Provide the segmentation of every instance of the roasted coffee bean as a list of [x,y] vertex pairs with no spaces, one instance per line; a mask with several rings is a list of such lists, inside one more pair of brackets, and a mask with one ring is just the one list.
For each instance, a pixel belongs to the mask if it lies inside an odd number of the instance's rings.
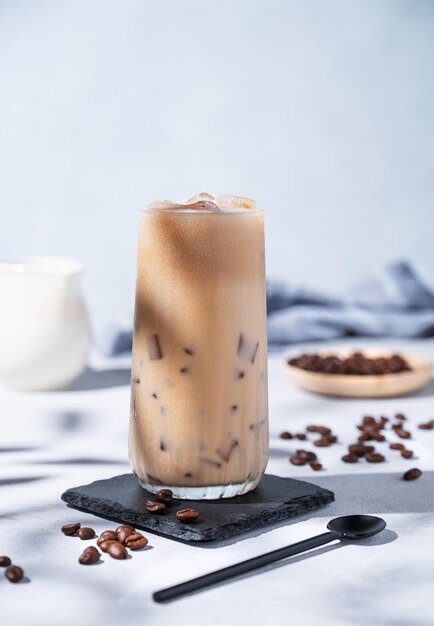
[[[331,432],[328,428],[316,425],[310,425],[306,427],[306,430],[309,432],[324,434],[327,434]],[[328,432],[323,432],[324,430]]]
[[367,415],[362,418],[363,425],[364,424],[372,424],[376,421],[374,417],[369,415]]
[[389,446],[390,449],[395,450],[404,450],[405,448],[404,444],[398,443],[391,443]]
[[7,556],[0,556],[0,567],[7,567],[11,565],[11,559]]
[[365,431],[366,435],[367,433],[371,438],[371,440],[374,440],[378,442],[382,442],[385,441],[385,436],[381,434],[378,430],[372,429],[370,429]]
[[322,464],[316,461],[311,461],[310,460],[309,465],[314,471],[318,471],[322,469]]
[[68,536],[75,536],[78,530],[80,529],[81,525],[80,523],[71,523],[73,524],[68,524],[61,527],[61,529],[62,533]]
[[297,466],[301,466],[305,465],[307,461],[299,456],[295,455],[294,455],[289,458],[290,463]]
[[331,433],[331,429],[327,427],[323,426],[311,425],[305,429],[309,431],[307,432],[312,432],[320,434],[324,436],[326,435],[330,435]]
[[333,444],[337,442],[337,436],[331,434],[327,436],[327,438],[331,444]]
[[370,435],[367,433],[363,432],[358,438],[359,443],[360,442],[371,441],[372,439],[371,435]]
[[401,451],[401,456],[406,459],[409,459],[413,457],[413,451],[406,449],[402,450]]
[[154,501],[147,501],[145,506],[146,506],[147,511],[154,514],[159,514],[163,512],[167,506],[163,503]]
[[88,546],[90,547],[86,548],[79,558],[79,564],[89,565],[93,564],[99,561],[100,555],[99,551],[93,546]]
[[10,582],[15,583],[19,582],[23,577],[24,576],[24,572],[22,568],[18,566],[14,565],[10,565],[5,571],[5,576]]
[[295,437],[297,438],[295,439],[302,440],[306,440],[306,435],[303,433],[296,433]]
[[292,434],[288,431],[284,431],[280,434],[280,438],[285,439],[291,439],[293,438]]
[[389,420],[390,419],[384,416],[381,416],[380,418],[380,422],[382,426],[382,428],[384,428]]
[[126,548],[119,542],[112,542],[108,547],[107,552],[111,557],[118,560],[122,560],[127,558],[128,554]]
[[361,444],[352,444],[348,446],[349,453],[355,455],[359,457],[362,457],[366,455],[366,454],[370,452],[367,450],[368,446],[364,446],[364,445],[360,443]]
[[106,553],[108,550],[109,546],[113,543],[118,543],[118,541],[116,540],[111,539],[107,539],[98,544],[98,547],[104,552]]
[[321,437],[313,442],[314,445],[318,447],[326,447],[330,446],[332,442],[331,441],[329,437]]
[[422,423],[418,425],[419,428],[425,430],[433,430],[434,428],[434,420],[432,420],[425,423]]
[[407,419],[402,413],[398,413],[395,415],[395,419],[402,421],[405,421]]
[[87,527],[80,527],[76,534],[81,540],[89,540],[94,538],[95,537],[95,533],[94,529]]
[[403,474],[402,478],[407,481],[414,480],[418,478],[422,475],[422,471],[420,469],[416,468],[412,468],[407,471]]
[[352,453],[342,456],[342,461],[346,462],[347,463],[357,463],[359,459],[359,457],[355,454],[350,454]]
[[132,550],[137,550],[144,547],[148,544],[148,540],[141,533],[135,532],[127,537],[125,544],[126,547]]
[[407,439],[411,438],[411,433],[401,428],[395,428],[395,433],[398,437],[403,439]]
[[119,540],[115,531],[107,530],[101,533],[97,541],[97,545],[99,546],[103,543],[108,540],[115,541]]
[[308,462],[317,460],[317,455],[313,452],[300,449],[296,451],[296,456],[297,456]]
[[122,524],[115,529],[115,533],[117,534],[118,532],[122,530],[126,530],[132,532],[130,533],[135,532],[135,528],[131,525],[127,524]]
[[376,463],[383,462],[385,461],[385,457],[379,453],[378,453],[373,452],[366,455],[366,461],[370,462],[371,463]]
[[190,523],[194,521],[198,518],[199,514],[200,513],[196,510],[191,508],[185,508],[187,509],[182,509],[176,512],[176,518],[180,521],[184,523]]
[[129,525],[124,525],[122,526],[121,526],[116,529],[116,533],[117,541],[118,541],[124,545],[125,545],[127,537],[135,533],[135,529]]
[[169,489],[162,489],[157,492],[156,497],[157,502],[158,502],[162,503],[168,506],[172,503],[173,499],[173,492]]

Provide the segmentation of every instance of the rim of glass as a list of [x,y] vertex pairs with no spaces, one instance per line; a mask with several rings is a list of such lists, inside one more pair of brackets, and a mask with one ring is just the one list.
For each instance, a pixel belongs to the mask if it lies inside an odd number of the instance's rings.
[[67,257],[45,256],[23,256],[21,257],[13,257],[0,259],[0,273],[23,274],[54,274],[66,276],[81,274],[83,270],[82,265],[75,259]]
[[[192,214],[215,216],[241,214],[262,214],[263,212],[261,208],[231,207],[224,207],[221,209],[214,211],[203,209],[189,209],[187,205],[177,205],[178,208],[151,206],[148,205],[139,209],[139,213],[163,213],[185,215],[194,215]],[[184,207],[186,208],[179,208]]]

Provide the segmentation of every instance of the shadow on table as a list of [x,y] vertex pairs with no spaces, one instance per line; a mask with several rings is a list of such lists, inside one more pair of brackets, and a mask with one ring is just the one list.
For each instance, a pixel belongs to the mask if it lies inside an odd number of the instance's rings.
[[10,478],[0,479],[0,487],[5,486],[9,486],[27,483],[29,483],[46,479],[49,476],[30,476],[26,477]]
[[236,582],[240,580],[254,576],[261,575],[267,572],[280,568],[333,551],[343,548],[348,545],[356,545],[364,547],[383,545],[395,541],[398,537],[397,533],[386,528],[379,534],[365,539],[356,541],[346,540],[336,540],[337,542],[323,547],[317,548],[301,554],[283,559],[259,568],[248,573],[236,576],[220,583],[213,584],[208,587],[185,595],[184,597],[188,597],[212,589]]
[[123,460],[119,459],[105,458],[79,457],[77,458],[71,458],[42,460],[32,461],[32,464],[41,465],[124,465],[129,466],[129,462],[128,459]]
[[[434,493],[434,472],[425,472],[420,479],[411,482],[402,480],[402,473],[349,474],[330,476],[316,476],[311,480],[305,480],[330,490],[335,494],[335,501],[323,507],[263,528],[223,540],[210,543],[195,544],[199,548],[212,549],[236,543],[250,537],[259,536],[273,529],[298,523],[316,517],[324,517],[328,520],[342,515],[361,514],[383,515],[389,513],[425,513],[434,511],[434,499],[426,495]],[[386,530],[378,536],[358,542],[362,545],[376,545],[375,541],[383,537]]]
[[79,391],[101,389],[113,387],[125,386],[130,384],[131,372],[130,368],[122,369],[118,369],[96,370],[88,367],[65,391]]
[[412,394],[408,394],[408,395],[412,395],[415,397],[430,397],[434,396],[434,379],[431,379],[427,385],[417,392]]

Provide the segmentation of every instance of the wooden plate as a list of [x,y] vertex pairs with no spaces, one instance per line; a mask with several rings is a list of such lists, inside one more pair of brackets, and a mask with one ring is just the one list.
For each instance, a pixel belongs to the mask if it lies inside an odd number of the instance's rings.
[[[430,380],[432,375],[433,363],[427,358],[420,355],[405,353],[400,353],[413,370],[399,373],[380,375],[349,375],[327,374],[307,371],[297,367],[289,365],[287,361],[289,357],[285,358],[285,369],[294,381],[305,390],[325,395],[348,397],[367,397],[374,398],[399,396],[411,393],[424,387]],[[368,357],[389,357],[394,353],[388,350],[366,349],[367,350],[356,350]],[[334,355],[342,358],[347,357],[355,350],[330,350],[318,352],[321,356],[329,356]]]

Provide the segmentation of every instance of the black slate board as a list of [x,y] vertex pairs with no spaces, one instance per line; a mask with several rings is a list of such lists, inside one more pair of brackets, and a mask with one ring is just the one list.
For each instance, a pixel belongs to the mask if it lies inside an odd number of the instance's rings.
[[[265,527],[280,521],[318,508],[334,501],[334,494],[330,491],[310,483],[266,474],[257,488],[245,495],[228,499],[195,501],[187,500],[174,500],[174,504],[159,515],[151,514],[146,511],[145,502],[149,499],[155,499],[154,495],[140,487],[135,476],[131,473],[69,489],[60,496],[70,506],[119,523],[128,523],[138,528],[158,533],[170,538],[191,542],[205,542],[226,539],[243,532]],[[193,524],[184,524],[178,521],[175,516],[176,511],[182,508],[196,508],[201,514]]]

